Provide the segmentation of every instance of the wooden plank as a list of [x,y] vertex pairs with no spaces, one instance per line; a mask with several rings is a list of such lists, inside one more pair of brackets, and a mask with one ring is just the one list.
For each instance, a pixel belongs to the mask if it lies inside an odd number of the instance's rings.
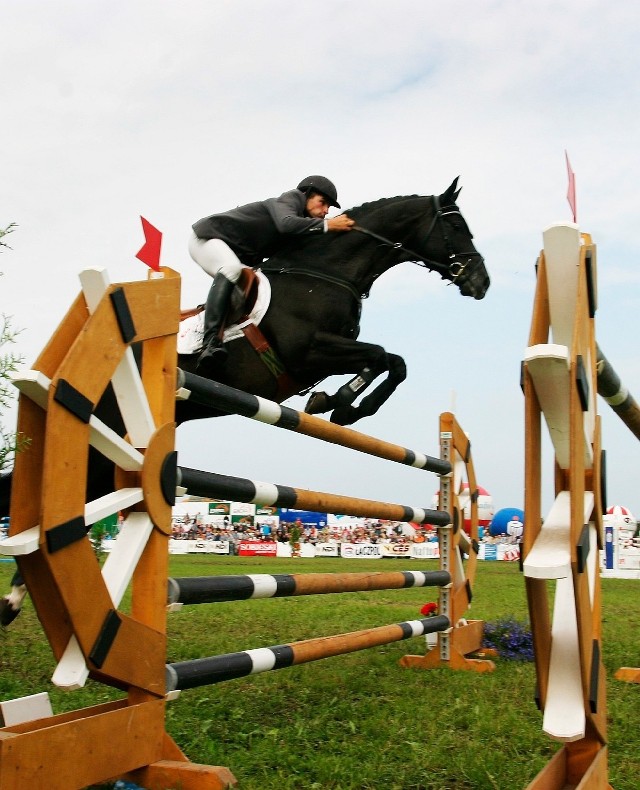
[[67,790],[84,787],[103,781],[159,759],[163,743],[164,701],[158,700],[144,705],[115,708],[97,708],[98,715],[90,708],[76,714],[40,720],[28,726],[0,731],[0,790],[20,790],[42,788],[49,790]]
[[527,785],[526,790],[564,790],[566,787],[566,755],[565,746],[557,752],[532,781]]
[[[115,607],[118,607],[129,583],[149,537],[153,524],[146,513],[130,513],[121,527],[118,537],[102,568],[102,576],[107,590]],[[59,687],[74,691],[84,686],[89,675],[89,669],[77,640],[73,637],[70,641],[52,676],[52,682]]]
[[529,577],[525,577],[525,583],[532,633],[539,702],[542,710],[546,703],[549,673],[549,668],[551,649],[551,629],[547,585],[546,580],[536,579]]
[[[572,569],[571,563],[570,526],[571,503],[572,499],[569,491],[563,491],[558,495],[541,528],[535,543],[523,563],[523,569],[525,576],[536,578],[552,579],[563,578],[571,575]],[[581,512],[587,520],[592,511],[593,505],[593,492],[584,492]]]
[[569,465],[569,388],[570,380],[569,349],[565,346],[549,344],[540,344],[528,348],[525,354],[525,366],[531,377],[540,407],[544,415],[556,456],[561,467],[566,469]]
[[[153,418],[146,398],[141,396],[143,389],[139,372],[131,348],[129,347],[114,372],[111,380],[117,402],[128,434],[134,447],[145,448],[149,439],[155,429]],[[109,287],[110,282],[105,269],[88,269],[79,274],[88,308],[92,314]]]
[[50,699],[47,691],[38,693],[15,699],[0,701],[0,726],[7,727],[21,723],[49,717],[53,715]]
[[571,741],[583,738],[585,733],[585,713],[581,677],[581,671],[573,581],[572,576],[557,579],[556,586],[551,637],[551,649],[547,695],[543,718],[543,730],[551,737],[560,741]]
[[636,667],[620,667],[615,673],[614,677],[618,680],[625,682],[640,684],[640,668]]
[[567,744],[567,779],[576,790],[605,790],[610,787],[608,780],[607,763],[608,753],[605,745],[586,737],[583,741],[572,744]]
[[219,766],[209,766],[179,761],[163,760],[138,770],[128,773],[124,778],[132,781],[148,790],[164,790],[175,787],[181,790],[226,790],[236,786],[237,780],[228,768]]
[[533,346],[542,343],[547,343],[549,340],[550,319],[548,285],[545,254],[542,250],[537,261],[537,276],[532,313],[532,317],[528,342],[528,346]]
[[553,343],[570,347],[573,336],[579,278],[579,268],[581,241],[579,228],[575,224],[559,223],[550,226],[543,231],[543,238],[546,272],[548,283],[550,326]]
[[[128,442],[92,414],[89,422],[90,428],[90,434],[89,443],[104,455],[122,468],[128,470],[140,470],[142,467],[143,455]],[[52,381],[38,370],[21,371],[13,380],[14,385],[25,395],[44,410],[48,409],[48,394]]]
[[[153,280],[151,288],[149,281],[142,281],[122,283],[112,285],[110,290],[120,287],[124,288],[128,306],[136,329],[135,342],[176,335],[179,329],[180,277],[176,272],[163,266],[162,277],[152,276],[148,279]],[[176,383],[174,379],[173,383],[174,393]]]

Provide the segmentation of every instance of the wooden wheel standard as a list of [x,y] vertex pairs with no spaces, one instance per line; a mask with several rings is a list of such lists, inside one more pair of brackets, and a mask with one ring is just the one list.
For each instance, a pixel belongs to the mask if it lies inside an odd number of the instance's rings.
[[[10,543],[57,661],[53,682],[69,690],[83,686],[88,676],[127,692],[123,700],[0,729],[0,790],[22,787],[79,788],[125,774],[138,777],[150,790],[178,782],[182,788],[223,788],[235,782],[228,769],[190,764],[164,730],[166,639],[165,613],[171,507],[175,491],[174,417],[180,281],[176,273],[167,268],[147,281],[109,285],[103,270],[87,270],[81,274],[82,291],[33,367],[17,384],[20,390],[18,430],[30,439],[29,449],[18,456],[14,472]],[[126,514],[114,549],[101,569],[86,534],[91,524],[118,511]],[[95,490],[95,471],[89,447],[116,466],[113,481],[100,481],[107,492],[87,502],[85,492]],[[114,394],[126,437],[99,420],[99,403]],[[131,582],[131,613],[120,611],[120,602]],[[140,370],[134,358],[132,343],[143,351]],[[80,747],[69,752],[69,739]]]

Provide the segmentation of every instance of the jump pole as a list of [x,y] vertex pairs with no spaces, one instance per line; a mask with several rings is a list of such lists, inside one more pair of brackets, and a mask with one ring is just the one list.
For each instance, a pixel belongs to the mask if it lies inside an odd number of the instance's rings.
[[400,589],[449,585],[451,578],[447,571],[393,571],[387,572],[334,573],[282,574],[254,574],[248,575],[169,578],[167,600],[168,607],[177,607],[187,604],[215,603],[260,598],[282,597],[380,590]]
[[[557,224],[543,231],[544,247],[537,262],[537,281],[528,346],[523,363],[522,380],[525,399],[525,510],[527,517],[523,546],[523,568],[534,643],[538,704],[543,713],[543,731],[564,745],[529,785],[528,790],[608,788],[605,673],[601,653],[601,596],[598,550],[602,545],[602,499],[600,422],[596,407],[596,352],[594,319],[596,308],[596,249],[589,236],[572,224]],[[541,491],[542,416],[547,425],[554,451],[555,504],[542,522]],[[550,617],[548,586],[555,583],[553,611]]]
[[[615,370],[598,345],[596,345],[597,357],[597,376],[598,394],[603,398],[629,429],[636,438],[640,439],[640,407],[633,396],[624,385]],[[640,667],[622,667],[615,672],[615,679],[627,682],[640,684]]]
[[289,644],[256,649],[206,658],[167,664],[167,692],[172,692],[212,684],[250,675],[297,665],[382,645],[447,629],[450,623],[447,617],[440,615],[411,621],[332,636],[321,637]]
[[377,457],[439,474],[448,474],[452,471],[450,463],[442,459],[381,440],[344,426],[340,426],[323,419],[239,390],[235,388],[178,369],[176,398],[180,400],[190,400],[202,405],[214,407],[229,414],[236,414],[258,421]]

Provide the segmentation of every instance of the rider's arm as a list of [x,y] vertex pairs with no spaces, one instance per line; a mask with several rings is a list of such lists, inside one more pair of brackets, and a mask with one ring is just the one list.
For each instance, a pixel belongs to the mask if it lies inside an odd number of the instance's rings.
[[297,190],[292,190],[282,194],[280,197],[267,200],[265,204],[278,232],[285,234],[321,233],[325,231],[326,219],[304,217],[306,199],[305,194]]

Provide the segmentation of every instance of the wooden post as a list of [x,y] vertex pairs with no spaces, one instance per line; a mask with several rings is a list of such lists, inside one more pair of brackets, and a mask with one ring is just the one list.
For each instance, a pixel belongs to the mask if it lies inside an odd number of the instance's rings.
[[[450,524],[438,528],[440,555],[440,569],[451,574],[451,583],[440,590],[439,613],[448,617],[452,628],[438,634],[438,643],[421,656],[407,655],[400,660],[400,666],[427,669],[446,667],[451,669],[487,672],[495,669],[494,662],[485,658],[473,657],[474,652],[482,654],[483,622],[478,620],[468,620],[464,617],[471,602],[479,549],[477,487],[469,440],[451,412],[445,412],[440,416],[440,434],[441,458],[451,464],[452,472],[441,477],[439,509],[449,513]],[[463,527],[465,506],[468,502],[470,509],[470,535],[466,534]],[[462,485],[465,474],[468,482],[468,491],[464,494]],[[487,656],[491,651],[484,651]]]
[[[581,235],[575,225],[554,225],[544,232],[544,249],[538,261],[538,275],[529,342],[523,366],[523,386],[525,398],[525,501],[526,523],[523,547],[523,566],[534,644],[539,706],[543,712],[543,730],[565,745],[530,784],[528,790],[607,788],[606,705],[604,668],[601,655],[600,592],[598,549],[602,544],[602,495],[600,489],[600,423],[596,409],[596,353],[594,319],[596,304],[596,270],[595,247],[587,234]],[[541,515],[541,423],[544,415],[554,449],[555,502],[543,522]],[[555,582],[553,613],[549,611],[547,587]]]

